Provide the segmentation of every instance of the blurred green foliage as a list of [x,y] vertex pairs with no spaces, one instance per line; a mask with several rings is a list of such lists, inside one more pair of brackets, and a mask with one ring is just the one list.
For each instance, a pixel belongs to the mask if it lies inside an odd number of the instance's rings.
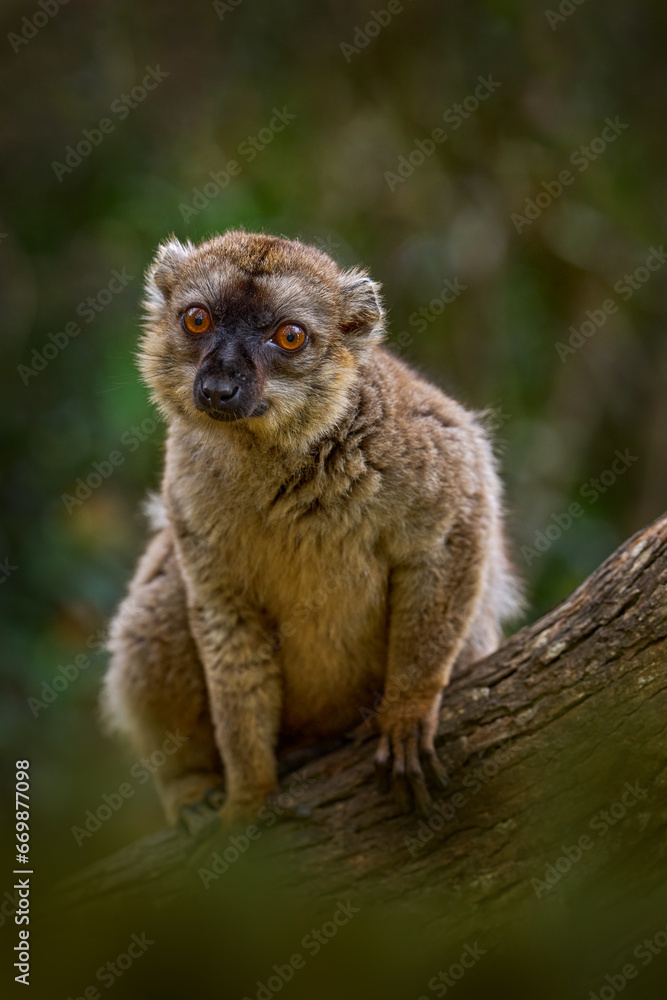
[[[3,504],[0,555],[11,569],[2,584],[4,697],[0,706],[0,732],[10,755],[34,759],[37,807],[52,818],[51,844],[64,868],[80,865],[160,822],[149,786],[89,843],[78,849],[69,828],[125,778],[129,763],[98,732],[95,703],[105,659],[98,636],[120,598],[146,535],[139,508],[146,491],[159,485],[163,432],[134,367],[143,273],[158,242],[171,232],[194,240],[237,226],[312,240],[345,264],[362,263],[382,282],[390,315],[390,340],[422,371],[471,407],[494,410],[517,562],[529,581],[532,618],[561,600],[627,536],[664,511],[667,495],[666,268],[654,272],[625,302],[613,284],[640,267],[665,236],[667,193],[663,173],[667,135],[667,7],[652,2],[582,3],[569,17],[550,25],[543,6],[513,0],[409,2],[376,34],[363,2],[269,4],[268,0],[244,0],[239,4],[128,2],[72,0],[36,31],[24,22],[39,8],[23,0],[3,5],[3,144],[0,273],[3,302]],[[620,308],[563,361],[556,348],[610,297]],[[545,552],[524,558],[521,552],[575,501],[583,510]],[[593,503],[580,488],[609,469],[617,449],[637,458]],[[581,170],[570,157],[601,134],[609,117],[628,126]],[[89,662],[46,708],[29,706],[82,653]],[[63,501],[114,452],[122,459],[81,504]],[[194,214],[183,210],[232,159],[242,168]],[[389,180],[417,149],[439,127],[447,134],[406,178]],[[474,111],[455,111],[488,75],[500,84]],[[141,99],[122,100],[156,66],[168,76]],[[83,130],[98,130],[78,165],[63,171],[67,148],[85,140]],[[511,219],[541,195],[539,217],[517,230]],[[547,187],[567,168],[574,178],[548,205]],[[276,109],[295,116],[281,132],[266,133]],[[466,288],[442,308],[438,300],[447,280]],[[115,271],[133,276],[117,293],[105,293]],[[264,147],[251,158],[248,136]]]

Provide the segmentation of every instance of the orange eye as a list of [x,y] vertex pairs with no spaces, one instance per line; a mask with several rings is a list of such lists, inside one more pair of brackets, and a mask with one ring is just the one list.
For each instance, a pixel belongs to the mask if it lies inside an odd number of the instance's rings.
[[212,319],[210,314],[207,309],[201,306],[192,306],[186,310],[183,316],[183,325],[188,332],[195,334],[199,334],[207,332],[212,327]]
[[306,333],[299,325],[292,323],[286,323],[279,327],[274,336],[273,339],[278,346],[287,351],[295,351],[305,344],[306,337]]

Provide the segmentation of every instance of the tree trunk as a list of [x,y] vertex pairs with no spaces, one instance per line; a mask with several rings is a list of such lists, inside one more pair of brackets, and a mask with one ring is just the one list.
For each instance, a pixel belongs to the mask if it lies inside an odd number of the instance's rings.
[[[371,731],[296,770],[311,817],[275,825],[265,837],[267,824],[257,823],[263,852],[295,862],[301,888],[333,900],[353,884],[358,897],[397,899],[405,903],[438,901],[440,918],[444,919],[443,899],[464,901],[468,915],[483,904],[488,915],[504,906],[549,898],[562,901],[582,891],[593,897],[598,914],[613,903],[645,896],[667,871],[665,829],[667,822],[667,515],[626,542],[567,600],[536,623],[519,631],[497,652],[454,679],[444,697],[437,748],[450,773],[450,786],[437,798],[437,809],[428,822],[399,812],[391,797],[379,795],[374,784],[372,758],[375,742]],[[235,849],[226,837],[216,844],[198,842],[177,830],[163,830],[90,867],[57,888],[57,907],[84,908],[109,900],[172,896],[193,879],[205,884],[217,878],[214,853],[233,864]]]

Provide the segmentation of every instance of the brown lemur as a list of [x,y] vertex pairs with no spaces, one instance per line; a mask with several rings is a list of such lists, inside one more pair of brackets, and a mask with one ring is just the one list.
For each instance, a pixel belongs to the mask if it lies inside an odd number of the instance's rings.
[[[141,373],[169,426],[161,498],[162,515],[110,630],[111,661],[103,691],[106,716],[144,753],[151,753],[176,729],[186,741],[155,774],[169,822],[224,780],[226,799],[220,814],[226,827],[253,817],[277,785],[277,759],[282,752],[356,727],[382,691],[376,768],[404,808],[429,809],[429,783],[446,783],[446,773],[434,750],[441,695],[455,665],[465,665],[497,648],[502,623],[519,609],[519,588],[506,553],[501,490],[492,448],[479,420],[383,347],[384,324],[378,285],[359,269],[343,270],[325,254],[298,241],[229,231],[197,246],[171,238],[161,246],[147,274],[145,331],[138,356]],[[326,601],[310,601],[325,586]]]

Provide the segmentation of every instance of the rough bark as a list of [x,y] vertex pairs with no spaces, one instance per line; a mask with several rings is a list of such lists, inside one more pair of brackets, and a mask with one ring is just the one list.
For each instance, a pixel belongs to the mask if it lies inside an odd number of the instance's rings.
[[[391,798],[379,796],[374,784],[372,758],[375,742],[371,733],[304,765],[298,772],[309,784],[301,799],[312,808],[312,817],[262,830],[263,852],[289,860],[304,890],[332,898],[352,885],[362,895],[438,904],[440,914],[443,900],[464,901],[468,914],[481,904],[511,904],[586,890],[593,894],[598,908],[651,890],[667,872],[665,827],[667,820],[667,515],[629,540],[562,604],[536,623],[519,631],[497,652],[454,680],[444,698],[438,746],[450,774],[451,786],[438,797],[439,810],[427,825],[413,815],[400,815]],[[139,896],[171,897],[210,864],[215,845],[197,843],[178,830],[163,830],[94,865],[58,887],[58,909]],[[586,839],[577,859],[577,843]],[[229,846],[224,837],[216,849]]]

